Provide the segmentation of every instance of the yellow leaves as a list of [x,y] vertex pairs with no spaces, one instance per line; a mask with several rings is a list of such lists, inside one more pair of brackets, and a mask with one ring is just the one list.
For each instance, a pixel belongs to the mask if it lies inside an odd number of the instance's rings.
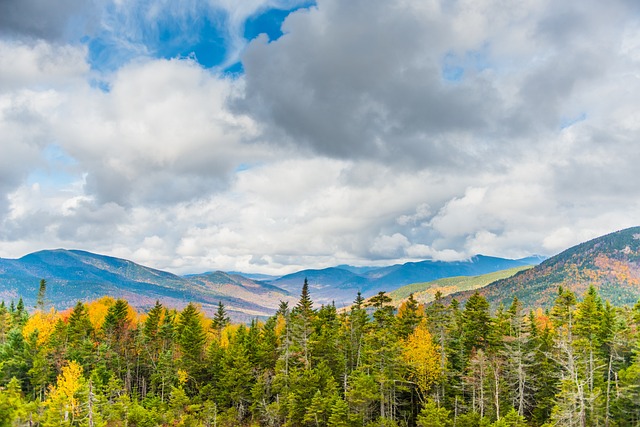
[[47,343],[55,328],[55,324],[59,316],[59,314],[52,307],[49,312],[45,313],[39,310],[30,316],[22,331],[23,337],[26,339],[37,331],[38,335],[37,340],[37,344],[41,346]]
[[[404,300],[401,304],[398,309],[398,317],[402,317],[407,315],[406,314],[407,310],[412,310],[410,309],[408,300]],[[424,305],[419,303],[418,308],[418,312],[420,313],[424,313]]]
[[114,298],[107,296],[102,297],[102,298],[92,301],[87,304],[87,310],[92,326],[96,329],[100,329],[103,324],[109,308],[116,302]]
[[[87,303],[87,309],[89,317],[93,327],[96,329],[101,329],[104,323],[105,318],[110,307],[114,305],[116,301],[115,299],[109,296],[104,296],[97,300]],[[142,317],[136,312],[134,308],[129,305],[127,317],[128,321],[131,325],[136,325],[141,321]]]
[[83,369],[80,364],[75,361],[71,361],[63,367],[61,373],[58,375],[56,385],[51,387],[49,393],[46,404],[54,412],[58,412],[65,421],[68,420],[70,415],[74,417],[80,414],[82,403],[79,395],[84,385],[84,380],[82,376]]
[[403,357],[409,372],[409,379],[415,383],[418,389],[420,395],[423,400],[427,398],[431,386],[436,382],[440,375],[440,356],[432,340],[432,337],[427,327],[426,321],[423,320],[415,329],[413,333],[405,340],[403,351]]
[[178,379],[180,386],[184,386],[187,383],[189,375],[188,374],[184,369],[178,369],[177,373]]
[[275,333],[277,337],[281,337],[285,332],[286,328],[286,320],[284,316],[278,314],[277,321],[275,328]]
[[221,348],[228,348],[231,340],[231,337],[234,336],[237,331],[239,327],[239,325],[227,325],[222,331],[220,338],[219,344]]

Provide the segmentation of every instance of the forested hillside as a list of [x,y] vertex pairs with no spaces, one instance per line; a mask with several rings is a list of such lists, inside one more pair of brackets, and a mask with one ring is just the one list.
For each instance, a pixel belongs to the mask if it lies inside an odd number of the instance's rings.
[[0,305],[0,426],[357,426],[637,426],[640,422],[640,359],[638,355],[640,306],[616,308],[600,298],[593,287],[578,299],[572,291],[559,288],[551,310],[524,312],[518,300],[492,314],[484,297],[475,293],[462,308],[456,301],[446,306],[440,295],[425,309],[412,296],[396,311],[390,304],[390,298],[382,291],[366,304],[359,294],[351,308],[340,314],[333,305],[314,308],[306,280],[296,305],[282,303],[276,315],[251,325],[231,324],[222,303],[213,318],[205,318],[197,305],[189,304],[180,312],[157,303],[147,314],[136,313],[125,300],[115,300],[107,297],[60,312],[47,308],[46,285],[40,286],[35,312],[28,314],[22,302]]
[[459,292],[473,290],[483,287],[498,280],[510,277],[520,272],[531,268],[531,266],[525,266],[521,267],[517,267],[477,276],[465,276],[449,277],[429,282],[421,283],[416,283],[404,286],[389,292],[395,306],[405,301],[411,294],[419,303],[428,303],[434,300],[435,296],[438,292],[442,295],[448,295]]
[[[570,248],[532,268],[505,279],[497,281],[479,290],[480,294],[487,298],[494,310],[500,303],[508,305],[514,296],[518,297],[525,307],[540,307],[548,308],[553,304],[559,285],[578,294],[585,293],[590,286],[594,286],[602,297],[615,305],[633,305],[640,297],[640,227],[633,227],[602,236]],[[474,293],[471,291],[453,295],[460,301],[465,301]]]

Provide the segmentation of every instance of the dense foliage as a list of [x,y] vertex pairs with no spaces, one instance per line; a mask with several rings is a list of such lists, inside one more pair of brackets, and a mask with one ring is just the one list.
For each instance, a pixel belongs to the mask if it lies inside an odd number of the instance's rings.
[[366,301],[358,294],[351,308],[341,313],[332,305],[315,308],[305,280],[299,301],[293,308],[283,302],[274,317],[247,325],[231,324],[222,303],[213,319],[206,318],[194,303],[179,311],[165,308],[158,302],[146,315],[136,313],[126,301],[106,297],[89,303],[79,302],[65,313],[47,309],[44,281],[35,311],[29,315],[22,302],[0,305],[0,426],[311,426],[315,427],[382,426],[636,426],[640,425],[640,357],[638,353],[640,304],[632,308],[614,308],[591,287],[580,301],[571,291],[559,288],[552,309],[524,313],[517,299],[492,314],[485,298],[475,293],[462,308],[456,301],[445,305],[439,294],[429,307],[420,306],[412,296],[396,311],[384,291]]

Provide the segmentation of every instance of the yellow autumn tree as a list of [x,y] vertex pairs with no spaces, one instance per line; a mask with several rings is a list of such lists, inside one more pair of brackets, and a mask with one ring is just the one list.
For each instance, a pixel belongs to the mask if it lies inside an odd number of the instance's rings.
[[82,393],[86,391],[86,383],[82,375],[83,370],[80,364],[75,361],[71,361],[63,367],[61,373],[58,375],[56,385],[51,387],[45,403],[47,409],[46,410],[44,426],[72,426],[81,414],[82,408],[82,401],[81,397]]
[[422,320],[420,324],[416,327],[412,334],[408,336],[404,343],[403,353],[403,357],[407,367],[409,380],[415,384],[417,388],[419,396],[423,403],[427,400],[428,394],[431,387],[438,379],[441,374],[440,369],[440,356],[433,342],[432,337],[427,327],[426,321]]
[[37,344],[42,347],[49,339],[55,328],[56,320],[57,322],[59,315],[52,307],[49,312],[45,312],[38,310],[30,316],[22,331],[23,337],[27,340],[32,334],[37,332]]

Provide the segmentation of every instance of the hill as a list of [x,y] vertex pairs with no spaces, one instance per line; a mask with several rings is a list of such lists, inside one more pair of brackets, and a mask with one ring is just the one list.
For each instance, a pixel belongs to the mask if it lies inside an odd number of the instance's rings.
[[[511,277],[496,281],[478,291],[486,298],[495,309],[501,302],[508,306],[515,295],[527,307],[541,306],[550,307],[555,299],[559,285],[571,290],[580,296],[592,285],[598,290],[601,297],[615,305],[632,305],[640,299],[640,227],[634,227],[605,235],[572,247],[531,269],[523,271]],[[474,291],[469,291],[451,295],[461,301],[465,301]]]
[[83,251],[58,249],[36,252],[15,260],[0,259],[0,299],[7,301],[23,298],[27,308],[34,306],[40,279],[47,279],[47,298],[56,308],[66,308],[74,305],[78,300],[89,301],[105,295],[127,299],[134,307],[145,310],[153,306],[156,300],[161,300],[165,306],[180,308],[190,301],[201,304],[204,311],[213,315],[219,301],[224,303],[230,315],[237,321],[245,321],[252,318],[272,315],[280,300],[295,300],[288,292],[263,283],[219,272],[183,277],[137,264],[127,260],[95,254]]
[[478,289],[498,280],[507,278],[527,269],[532,268],[531,266],[523,266],[476,276],[461,276],[439,279],[431,282],[410,284],[397,289],[389,293],[394,305],[398,306],[404,301],[413,293],[416,300],[421,303],[428,303],[433,301],[436,292],[440,291],[443,296],[446,296],[458,292]]

